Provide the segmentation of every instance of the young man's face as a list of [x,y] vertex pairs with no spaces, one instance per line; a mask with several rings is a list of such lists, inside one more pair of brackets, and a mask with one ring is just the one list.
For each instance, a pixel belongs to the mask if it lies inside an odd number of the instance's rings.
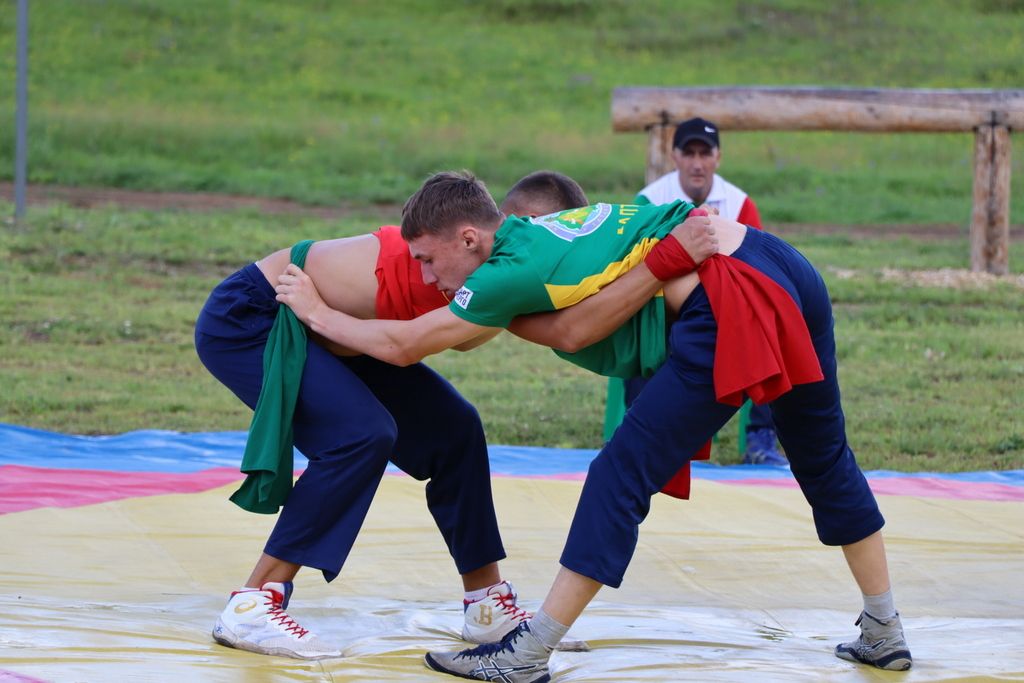
[[424,283],[434,285],[450,300],[455,292],[464,284],[469,275],[487,259],[490,253],[490,244],[485,245],[481,239],[482,235],[476,228],[466,226],[456,230],[453,236],[444,236],[425,234],[410,241],[409,246],[412,257],[420,261]]
[[714,175],[720,163],[720,148],[711,146],[701,140],[691,140],[681,148],[673,148],[671,155],[679,172],[680,184],[684,192],[698,205],[704,202],[710,192]]

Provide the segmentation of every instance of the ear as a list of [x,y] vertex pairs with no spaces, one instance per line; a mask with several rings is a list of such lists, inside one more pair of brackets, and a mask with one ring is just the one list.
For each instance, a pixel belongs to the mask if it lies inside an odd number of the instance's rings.
[[476,249],[480,243],[480,234],[478,229],[474,226],[470,224],[462,225],[458,230],[458,239],[462,242],[466,249],[471,250]]

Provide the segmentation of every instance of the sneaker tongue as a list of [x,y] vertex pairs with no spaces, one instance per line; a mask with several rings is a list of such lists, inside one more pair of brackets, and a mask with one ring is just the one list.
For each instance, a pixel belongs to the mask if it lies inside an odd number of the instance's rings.
[[265,582],[261,588],[262,591],[268,591],[274,593],[274,602],[281,604],[282,608],[287,607],[286,603],[290,593],[290,584],[279,582]]
[[514,596],[515,592],[513,586],[508,581],[504,581],[492,587],[488,592],[489,595],[497,595],[503,597]]

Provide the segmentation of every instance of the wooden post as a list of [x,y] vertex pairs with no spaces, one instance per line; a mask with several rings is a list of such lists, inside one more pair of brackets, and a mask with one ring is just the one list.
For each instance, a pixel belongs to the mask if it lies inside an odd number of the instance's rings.
[[671,146],[675,125],[668,123],[652,124],[648,129],[647,163],[645,181],[648,184],[674,169],[675,165],[670,156]]
[[984,125],[978,127],[975,137],[974,164],[973,206],[970,230],[971,258],[971,270],[977,272],[987,272],[998,275],[1009,273],[1008,253],[1009,249],[1010,153],[1010,137],[1008,127],[1001,125]]

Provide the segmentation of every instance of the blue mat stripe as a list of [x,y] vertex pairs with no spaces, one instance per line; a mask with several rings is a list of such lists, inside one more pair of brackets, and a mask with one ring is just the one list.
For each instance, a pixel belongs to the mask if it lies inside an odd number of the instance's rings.
[[[0,423],[0,465],[18,465],[44,468],[179,473],[195,472],[215,467],[238,467],[246,438],[246,432],[220,432],[186,433],[158,430],[144,430],[109,436],[69,435]],[[585,473],[597,450],[491,445],[489,449],[492,472],[501,475],[524,476],[549,476]],[[953,473],[920,472],[912,473],[876,470],[868,473],[871,478],[904,477],[938,478],[964,482],[995,483],[1024,487],[1024,470]],[[693,466],[694,476],[708,480],[788,479],[792,477],[787,468],[766,466],[723,466],[697,461]],[[305,468],[306,458],[296,451],[296,469]],[[388,471],[398,471],[392,465]]]

